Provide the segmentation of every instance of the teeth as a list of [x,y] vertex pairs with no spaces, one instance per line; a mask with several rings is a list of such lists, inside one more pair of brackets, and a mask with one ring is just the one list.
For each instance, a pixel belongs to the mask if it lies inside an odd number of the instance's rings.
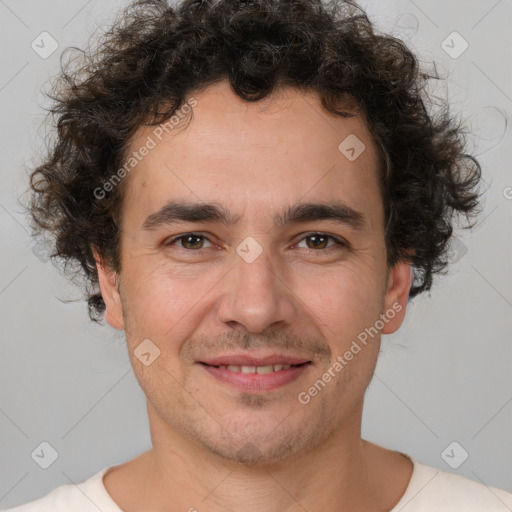
[[227,369],[234,372],[242,373],[247,374],[251,373],[266,374],[283,370],[289,369],[293,365],[287,364],[285,365],[277,364],[276,365],[256,366],[250,366],[228,365],[220,365],[219,368],[223,369]]
[[256,373],[261,374],[268,374],[273,372],[274,370],[273,366],[272,365],[268,365],[266,366],[262,366],[256,367]]

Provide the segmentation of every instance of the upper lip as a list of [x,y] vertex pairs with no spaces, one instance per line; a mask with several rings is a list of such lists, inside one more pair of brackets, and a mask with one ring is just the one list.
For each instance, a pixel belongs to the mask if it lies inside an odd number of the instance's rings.
[[282,354],[270,354],[263,356],[242,354],[238,353],[239,354],[228,354],[212,358],[208,358],[200,361],[199,362],[214,366],[226,365],[249,366],[263,366],[281,364],[288,364],[293,365],[302,364],[311,361],[305,358],[298,357]]

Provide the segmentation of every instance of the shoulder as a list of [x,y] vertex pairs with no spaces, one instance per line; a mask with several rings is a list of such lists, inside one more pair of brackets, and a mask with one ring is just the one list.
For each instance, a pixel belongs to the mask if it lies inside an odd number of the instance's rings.
[[430,512],[434,510],[441,512],[453,512],[463,510],[467,512],[512,512],[512,494],[503,490],[495,488],[459,475],[440,470],[434,467],[422,464],[410,456],[414,464],[414,468],[410,483],[400,501],[390,512]]
[[62,485],[56,488],[44,497],[37,499],[4,511],[5,512],[98,512],[99,509],[103,512],[121,512],[107,493],[103,483],[103,476],[111,466],[109,466],[96,473],[87,480],[77,485],[71,484]]

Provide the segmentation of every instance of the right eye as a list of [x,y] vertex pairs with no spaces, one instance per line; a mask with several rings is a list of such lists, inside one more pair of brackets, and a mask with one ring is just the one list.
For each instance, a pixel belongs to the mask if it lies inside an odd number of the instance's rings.
[[203,245],[205,240],[211,244],[207,237],[201,234],[197,233],[188,233],[179,235],[168,240],[163,244],[166,246],[170,246],[175,245],[177,241],[180,245],[179,248],[188,251],[197,251],[205,248],[201,245]]

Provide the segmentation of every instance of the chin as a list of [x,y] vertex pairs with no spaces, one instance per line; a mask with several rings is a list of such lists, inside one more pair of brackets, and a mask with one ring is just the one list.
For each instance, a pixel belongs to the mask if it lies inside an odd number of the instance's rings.
[[328,434],[322,426],[309,422],[309,429],[304,429],[302,425],[291,424],[292,415],[277,416],[272,413],[271,418],[257,420],[254,416],[242,418],[238,417],[236,421],[222,422],[224,428],[214,433],[208,433],[195,429],[194,436],[204,449],[226,461],[242,464],[249,467],[266,467],[290,462],[301,457],[306,453],[322,443]]

